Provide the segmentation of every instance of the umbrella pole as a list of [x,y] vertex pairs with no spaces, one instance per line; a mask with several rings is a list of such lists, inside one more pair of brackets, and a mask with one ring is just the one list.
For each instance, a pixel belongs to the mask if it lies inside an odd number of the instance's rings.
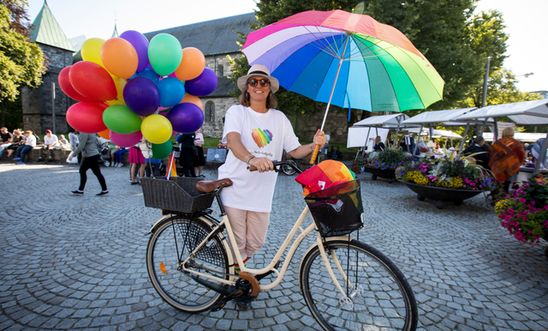
[[[334,92],[338,79],[344,58],[346,49],[350,38],[350,34],[347,34],[341,56],[340,56],[337,70],[328,102],[326,108],[321,126],[319,131],[323,131],[325,124],[334,93]],[[309,164],[314,164],[316,160],[319,150],[321,146],[317,145],[314,148]]]

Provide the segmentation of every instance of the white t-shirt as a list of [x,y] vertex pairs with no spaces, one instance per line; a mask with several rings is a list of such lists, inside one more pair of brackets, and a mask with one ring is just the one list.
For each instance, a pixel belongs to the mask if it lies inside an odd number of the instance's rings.
[[[229,108],[226,114],[222,141],[226,141],[227,133],[236,132],[240,134],[242,144],[256,157],[267,157],[272,160],[281,160],[284,150],[290,152],[301,146],[294,132],[291,124],[287,117],[280,110],[270,109],[265,113],[258,113],[248,107],[240,105],[234,105]],[[223,204],[229,207],[259,212],[270,212],[277,177],[277,173],[273,171],[267,172],[250,172],[247,168],[247,164],[236,158],[230,150],[225,162],[218,170],[218,178],[229,178],[233,181],[233,185],[223,189],[222,194]]]
[[44,137],[44,145],[48,146],[50,145],[55,146],[58,142],[58,137],[54,134],[53,134],[50,136],[47,135],[47,133]]

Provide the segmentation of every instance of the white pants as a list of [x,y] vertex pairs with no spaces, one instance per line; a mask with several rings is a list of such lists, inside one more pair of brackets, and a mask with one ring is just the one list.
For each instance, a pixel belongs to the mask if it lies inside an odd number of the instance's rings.
[[225,206],[225,209],[237,243],[238,249],[243,259],[250,257],[264,245],[269,222],[270,213],[249,211]]

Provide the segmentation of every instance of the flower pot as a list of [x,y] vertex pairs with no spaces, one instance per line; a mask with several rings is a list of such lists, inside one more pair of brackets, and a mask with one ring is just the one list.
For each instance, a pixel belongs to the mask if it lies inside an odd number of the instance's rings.
[[392,181],[395,180],[395,169],[390,168],[384,169],[376,168],[365,166],[364,165],[364,170],[369,172],[372,173],[372,179],[376,181],[377,177],[388,179]]
[[[421,185],[404,181],[405,184],[413,191],[417,194],[417,200],[423,201],[426,199],[433,200],[439,202],[451,202],[456,205],[460,205],[465,200],[475,196],[479,194],[484,191],[479,190],[475,190],[457,189],[441,187]],[[443,207],[443,203],[438,203],[435,205],[439,208]]]

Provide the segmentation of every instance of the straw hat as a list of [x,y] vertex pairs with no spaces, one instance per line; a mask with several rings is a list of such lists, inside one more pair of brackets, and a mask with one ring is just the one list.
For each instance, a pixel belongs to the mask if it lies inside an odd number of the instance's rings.
[[270,88],[273,94],[279,89],[279,82],[274,76],[270,76],[270,72],[266,66],[259,64],[254,64],[249,68],[247,75],[238,78],[237,83],[238,87],[242,92],[246,91],[248,79],[253,76],[259,76],[267,78],[270,82]]

